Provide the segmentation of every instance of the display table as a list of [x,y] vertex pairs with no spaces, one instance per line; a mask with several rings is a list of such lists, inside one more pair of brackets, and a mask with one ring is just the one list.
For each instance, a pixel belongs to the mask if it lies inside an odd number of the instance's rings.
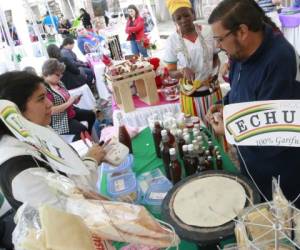
[[299,55],[300,55],[300,13],[292,14],[284,14],[288,11],[295,11],[300,10],[300,8],[285,8],[287,9],[283,9],[282,13],[279,14],[279,17],[282,24],[282,30],[286,38],[294,47]]
[[[162,160],[156,157],[154,145],[151,132],[149,128],[147,128],[140,132],[138,136],[132,140],[133,151],[134,155],[134,159],[133,170],[137,176],[143,173],[159,168],[164,173],[164,169]],[[223,168],[228,171],[235,173],[238,172],[236,168],[221,148],[220,146],[220,152],[222,156],[223,162]],[[182,240],[179,246],[179,250],[194,250],[199,249],[197,245],[190,242],[184,241]],[[107,183],[106,176],[103,176],[100,190],[102,194],[106,194],[106,187]],[[222,242],[222,245],[232,242],[232,238],[230,240]],[[116,245],[117,249],[118,249],[125,244],[118,243]],[[215,141],[212,141],[217,145],[219,144]]]
[[96,80],[96,86],[98,94],[101,99],[109,100],[110,96],[111,98],[111,93],[109,92],[105,82],[106,82],[105,79],[104,75],[105,71],[105,64],[101,61],[94,61],[87,57],[87,59],[92,68],[93,68]]
[[117,118],[119,113],[122,113],[123,121],[126,125],[134,127],[143,127],[148,126],[148,120],[149,116],[153,114],[157,114],[160,119],[163,119],[163,115],[167,112],[171,112],[172,114],[176,114],[180,112],[180,105],[179,100],[170,102],[165,101],[159,92],[159,102],[154,106],[150,106],[139,100],[138,96],[133,96],[133,102],[135,107],[134,111],[126,113],[118,108],[114,100],[112,100],[113,118],[113,124],[118,124],[118,120]]

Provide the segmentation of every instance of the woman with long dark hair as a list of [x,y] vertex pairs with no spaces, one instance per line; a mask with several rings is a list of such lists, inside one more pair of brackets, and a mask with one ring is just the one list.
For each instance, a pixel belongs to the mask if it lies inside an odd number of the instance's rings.
[[81,86],[88,82],[85,75],[81,74],[79,67],[68,58],[63,56],[61,56],[60,49],[57,45],[53,44],[50,44],[47,48],[47,53],[48,51],[49,58],[53,58],[58,60],[63,63],[66,66],[61,79],[64,84],[68,90],[70,90]]
[[79,10],[81,15],[80,15],[79,19],[82,21],[82,25],[87,29],[91,29],[92,27],[91,18],[88,12],[83,8],[82,8]]
[[133,54],[136,55],[143,55],[144,57],[148,57],[147,50],[144,46],[143,42],[145,38],[144,29],[144,22],[143,18],[139,15],[139,11],[135,5],[129,5],[127,9],[128,11],[128,20],[126,26],[126,30],[125,30],[128,35],[127,40],[129,40],[131,44],[131,49]]

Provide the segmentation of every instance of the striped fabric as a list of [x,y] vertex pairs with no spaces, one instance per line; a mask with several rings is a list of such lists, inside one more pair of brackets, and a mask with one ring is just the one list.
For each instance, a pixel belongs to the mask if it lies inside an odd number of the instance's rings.
[[198,116],[205,123],[206,127],[209,127],[208,123],[207,123],[205,118],[206,114],[211,106],[222,99],[222,96],[220,88],[217,90],[209,95],[201,97],[194,97],[188,96],[181,94],[181,99],[180,97],[181,105],[181,111],[186,114],[189,114],[193,116]]
[[259,0],[258,3],[258,4],[266,13],[276,11],[276,7],[272,2],[272,0]]

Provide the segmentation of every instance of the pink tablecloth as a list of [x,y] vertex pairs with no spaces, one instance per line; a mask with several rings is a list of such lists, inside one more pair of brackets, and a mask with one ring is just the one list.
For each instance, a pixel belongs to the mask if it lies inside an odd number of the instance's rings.
[[[155,106],[169,104],[178,103],[179,101],[180,100],[170,101],[166,101],[163,97],[161,93],[160,92],[158,93],[159,97],[159,103],[158,103],[154,105],[149,105],[140,100],[138,96],[133,96],[133,100],[135,108],[140,108],[144,107]],[[112,100],[112,110],[118,110],[119,108],[116,103],[113,97]]]

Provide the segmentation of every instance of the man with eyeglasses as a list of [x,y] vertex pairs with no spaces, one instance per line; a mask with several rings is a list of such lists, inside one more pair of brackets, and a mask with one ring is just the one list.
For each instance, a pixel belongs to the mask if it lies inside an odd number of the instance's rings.
[[[286,99],[300,99],[299,80],[299,71],[296,52],[283,36],[270,21],[254,0],[223,0],[213,11],[210,16],[208,21],[212,28],[214,34],[214,38],[219,48],[226,51],[231,60],[231,64],[229,78],[231,85],[231,90],[223,100],[224,104],[265,100]],[[280,176],[280,184],[284,193],[289,200],[293,200],[300,192],[300,186],[298,183],[300,176],[300,148],[284,147],[277,147],[239,146],[241,154],[240,160],[242,173],[247,174],[245,166],[246,165],[257,184],[267,198],[271,199],[272,188],[271,183],[272,176],[276,177]],[[224,129],[223,120],[221,116],[216,121],[213,117],[213,113],[222,111],[222,105],[216,105],[211,108],[207,116],[207,119],[217,133],[224,134]],[[300,208],[300,199],[295,203]],[[245,165],[243,163],[242,158],[244,159]]]

